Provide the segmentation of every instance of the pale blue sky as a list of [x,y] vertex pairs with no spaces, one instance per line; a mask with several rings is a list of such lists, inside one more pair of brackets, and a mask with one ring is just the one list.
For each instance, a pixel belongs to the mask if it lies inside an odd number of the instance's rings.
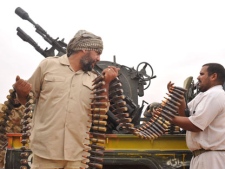
[[8,92],[15,80],[16,74],[27,80],[31,74],[39,63],[44,57],[37,52],[32,46],[27,43],[22,41],[16,34],[16,28],[19,27],[29,35],[44,49],[49,46],[35,31],[33,25],[17,16],[14,11],[18,6],[27,11],[34,22],[40,25],[54,38],[65,38],[66,44],[71,39],[78,30],[85,29],[102,37],[104,44],[104,49],[101,59],[105,61],[113,61],[113,56],[116,55],[116,60],[119,64],[136,68],[140,62],[147,62],[153,67],[156,78],[152,80],[151,85],[145,92],[143,99],[150,103],[155,101],[160,102],[166,94],[166,84],[171,80],[178,86],[182,86],[184,81],[188,76],[192,76],[196,79],[203,64],[209,62],[218,62],[225,65],[225,1],[219,1],[215,0],[207,1],[191,0],[187,1],[179,0],[164,0],[160,1],[146,0],[116,0],[112,1],[98,0],[84,0],[80,1],[72,0],[56,0],[52,1],[42,0],[35,1],[27,0],[8,0],[1,3],[0,10],[0,19],[1,23],[0,30],[0,77],[1,81],[0,86],[0,103],[3,103],[6,99]]

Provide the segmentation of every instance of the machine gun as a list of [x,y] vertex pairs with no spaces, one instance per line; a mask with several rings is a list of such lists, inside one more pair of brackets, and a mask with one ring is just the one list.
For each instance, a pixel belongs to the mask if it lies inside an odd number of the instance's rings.
[[[128,107],[128,111],[133,120],[134,125],[139,125],[143,107],[143,103],[139,108],[138,101],[138,96],[144,96],[144,92],[150,85],[152,79],[157,77],[153,73],[153,69],[150,64],[146,62],[142,62],[138,65],[136,70],[123,65],[117,64],[115,56],[113,62],[105,61],[100,61],[96,64],[94,68],[96,72],[102,72],[103,69],[109,66],[114,66],[120,68],[119,78],[122,84],[125,96],[126,96],[125,100],[126,100]],[[20,38],[34,47],[39,53],[45,57],[55,56],[55,51],[59,52],[56,56],[61,56],[66,53],[66,49],[67,45],[64,41],[64,39],[58,40],[59,38],[54,39],[49,35],[47,33],[40,25],[36,24],[22,8],[18,7],[14,12],[23,19],[28,21],[33,24],[36,29],[36,32],[43,37],[43,39],[49,43],[52,47],[49,49],[47,48],[44,50],[28,35],[19,27],[17,29],[17,34]],[[109,121],[109,126],[111,126],[111,130],[116,129],[117,126],[115,118],[112,112],[108,111]],[[152,73],[149,77],[146,71],[147,67]]]

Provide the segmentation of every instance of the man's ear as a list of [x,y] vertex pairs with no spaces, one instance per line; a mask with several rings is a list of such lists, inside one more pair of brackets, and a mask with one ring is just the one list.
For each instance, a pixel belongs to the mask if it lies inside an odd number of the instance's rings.
[[215,81],[217,80],[217,73],[213,73],[211,76],[211,79]]

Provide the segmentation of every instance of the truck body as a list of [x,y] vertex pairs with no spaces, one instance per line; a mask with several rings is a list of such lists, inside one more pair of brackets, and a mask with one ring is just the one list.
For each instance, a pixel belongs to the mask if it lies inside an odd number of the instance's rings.
[[[131,134],[106,134],[106,140],[104,156],[103,168],[106,169],[170,169],[189,169],[190,161],[192,157],[192,153],[187,149],[185,139],[185,134],[181,134],[171,135],[173,134],[164,135],[154,140],[141,139]],[[7,133],[8,139],[8,145],[5,159],[6,163],[5,165],[5,169],[20,169],[21,164],[20,159],[21,149],[21,133]],[[32,162],[32,153],[30,149],[26,150],[29,154],[27,164],[26,163],[27,169],[31,168],[30,167]]]

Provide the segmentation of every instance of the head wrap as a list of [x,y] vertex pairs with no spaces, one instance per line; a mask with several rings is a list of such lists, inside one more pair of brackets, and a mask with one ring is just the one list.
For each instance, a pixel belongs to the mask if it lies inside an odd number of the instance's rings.
[[97,36],[92,33],[89,32],[85,30],[79,30],[75,35],[70,41],[67,47],[67,55],[70,56],[73,52],[81,50],[86,50],[95,51],[101,54],[103,49],[103,42],[101,38],[102,37]]

